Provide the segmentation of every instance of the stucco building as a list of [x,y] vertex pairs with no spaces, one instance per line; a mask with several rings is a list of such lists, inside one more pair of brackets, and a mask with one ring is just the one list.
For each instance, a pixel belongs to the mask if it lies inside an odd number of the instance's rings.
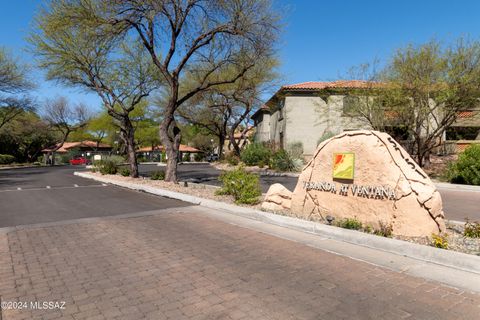
[[[308,158],[312,156],[320,140],[328,135],[341,133],[345,131],[371,128],[367,121],[358,117],[353,117],[349,111],[356,97],[348,94],[353,90],[370,89],[372,84],[366,81],[354,80],[347,81],[319,82],[307,82],[283,86],[252,116],[256,127],[255,141],[275,143],[279,147],[287,149],[290,144],[303,143],[304,157]],[[459,114],[457,123],[448,130],[446,139],[456,140],[455,135],[460,131],[464,131],[470,134],[469,140],[480,139],[480,110],[467,110]]]

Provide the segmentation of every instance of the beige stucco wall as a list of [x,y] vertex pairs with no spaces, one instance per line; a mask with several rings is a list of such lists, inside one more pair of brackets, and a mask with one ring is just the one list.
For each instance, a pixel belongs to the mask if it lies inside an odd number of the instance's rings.
[[259,116],[262,117],[258,119],[258,122],[256,126],[255,137],[255,141],[261,142],[265,142],[269,140],[270,140],[270,114],[266,113],[263,114]]
[[274,142],[276,143],[274,144],[280,145],[280,136],[285,130],[285,118],[281,116],[281,112],[282,111],[278,110],[270,115],[270,136],[269,141]]
[[343,96],[330,96],[325,99],[315,96],[287,96],[285,99],[286,124],[285,125],[285,143],[284,148],[288,148],[288,145],[297,142],[302,142],[304,150],[304,156],[307,158],[312,156],[317,147],[319,141],[321,137],[330,132],[334,134],[340,133],[346,130],[366,129],[370,128],[367,124],[357,119],[343,115]]
[[[289,96],[284,96],[283,107],[283,111],[278,110],[272,113],[271,115],[267,113],[263,115],[263,121],[260,121],[257,126],[256,141],[263,142],[274,142],[280,145],[282,132],[283,134],[283,143],[282,147],[287,149],[290,144],[298,142],[302,143],[304,151],[304,155],[307,159],[312,156],[317,147],[320,138],[327,133],[338,134],[346,131],[362,129],[371,129],[370,125],[364,119],[352,117],[343,113],[343,101],[345,96],[341,95],[332,95],[322,98],[317,95],[311,95],[295,93]],[[467,126],[478,125],[480,117],[480,112],[473,117],[468,119],[459,119],[454,126],[463,125]],[[435,123],[431,122],[430,127],[435,127]],[[283,117],[279,115],[283,112]]]

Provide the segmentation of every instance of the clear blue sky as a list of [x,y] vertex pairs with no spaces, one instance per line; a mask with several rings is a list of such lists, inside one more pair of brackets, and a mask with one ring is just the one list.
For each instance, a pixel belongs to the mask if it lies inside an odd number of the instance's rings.
[[[415,0],[394,1],[390,0],[352,0],[348,1],[322,0],[277,0],[277,4],[285,14],[284,29],[279,47],[279,53],[282,64],[281,71],[284,83],[324,80],[335,80],[345,75],[350,67],[378,58],[384,62],[396,48],[404,46],[409,43],[422,43],[434,38],[448,43],[460,36],[467,36],[473,39],[480,39],[480,1],[476,0]],[[42,0],[0,0],[1,12],[0,45],[8,47],[25,62],[34,64],[32,54],[24,50],[26,46],[25,39],[29,31],[31,21]],[[39,100],[58,95],[65,95],[73,101],[83,101],[97,109],[101,103],[95,95],[45,82],[42,72],[34,70],[33,74],[40,86],[35,93]]]

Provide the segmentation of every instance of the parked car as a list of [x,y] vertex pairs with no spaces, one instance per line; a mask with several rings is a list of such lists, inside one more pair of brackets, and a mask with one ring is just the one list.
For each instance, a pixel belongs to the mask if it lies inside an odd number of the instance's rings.
[[81,156],[76,156],[69,160],[69,161],[71,165],[86,165],[90,164],[90,160],[85,157]]
[[207,160],[205,161],[211,162],[218,161],[219,159],[219,155],[214,153],[207,155],[205,159]]

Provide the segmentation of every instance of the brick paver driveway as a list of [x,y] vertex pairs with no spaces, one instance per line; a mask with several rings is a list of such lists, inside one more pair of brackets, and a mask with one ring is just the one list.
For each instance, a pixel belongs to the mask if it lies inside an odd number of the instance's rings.
[[47,309],[3,310],[2,319],[152,319],[480,319],[480,299],[478,295],[461,291],[316,249],[300,244],[222,222],[200,214],[190,207],[165,210],[162,214],[133,218],[107,219],[91,223],[78,223],[16,230],[0,235],[0,294],[2,303],[14,301],[27,302],[65,302],[65,309]]

